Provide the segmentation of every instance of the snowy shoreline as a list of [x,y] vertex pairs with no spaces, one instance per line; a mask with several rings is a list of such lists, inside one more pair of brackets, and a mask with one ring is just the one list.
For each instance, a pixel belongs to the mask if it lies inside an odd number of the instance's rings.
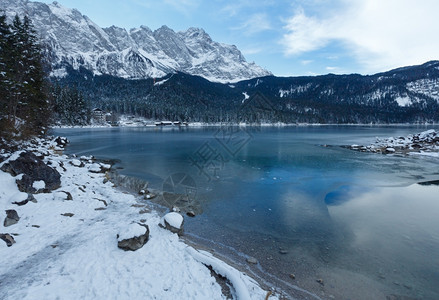
[[[160,227],[163,217],[144,200],[114,187],[105,172],[111,167],[86,157],[79,159],[64,156],[62,146],[54,140],[37,139],[26,144],[23,150],[10,153],[2,152],[0,168],[21,157],[22,153],[31,152],[60,174],[60,186],[50,191],[44,180],[34,181],[31,186],[32,193],[20,191],[16,183],[25,175],[0,171],[0,203],[3,211],[15,211],[17,222],[11,224],[1,223],[0,233],[9,238],[10,245],[0,240],[0,253],[3,267],[0,274],[1,290],[6,299],[100,299],[152,299],[226,299],[220,286],[206,266],[211,266],[214,272],[228,279],[231,294],[234,299],[279,299],[270,291],[266,291],[253,279],[205,251],[197,250],[180,240],[178,235]],[[118,235],[132,234],[133,224],[148,225],[150,233],[148,242],[137,251],[124,251],[118,248]]]
[[209,123],[199,122],[190,122],[185,125],[155,125],[156,120],[149,120],[139,117],[140,118],[127,119],[126,117],[121,119],[117,126],[113,126],[110,124],[99,124],[83,125],[71,126],[63,125],[53,126],[51,127],[56,129],[61,128],[114,128],[127,128],[134,127],[157,128],[184,128],[188,127],[192,128],[203,127],[221,127],[225,126],[256,127],[311,127],[344,126],[360,127],[364,126],[377,127],[390,127],[394,126],[399,127],[424,126],[422,127],[433,126],[439,126],[439,123],[398,123],[390,124],[350,123],[343,124],[319,123],[284,123],[280,122],[272,123],[244,123],[222,122]]
[[377,138],[375,142],[369,145],[355,145],[344,146],[344,147],[354,151],[374,153],[387,154],[414,155],[420,156],[439,157],[439,132],[437,132],[433,129],[430,129],[417,134],[412,134],[405,137],[391,137],[383,139]]

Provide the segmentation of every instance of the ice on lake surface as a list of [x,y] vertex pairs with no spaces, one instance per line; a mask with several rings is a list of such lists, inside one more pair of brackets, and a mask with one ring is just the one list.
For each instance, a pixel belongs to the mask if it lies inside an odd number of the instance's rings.
[[[439,179],[439,159],[429,157],[407,157],[355,152],[336,145],[369,144],[379,137],[404,136],[437,127],[400,127],[324,126],[326,127],[246,128],[223,129],[218,127],[169,129],[153,128],[71,129],[56,129],[56,133],[70,138],[69,153],[80,155],[94,155],[99,158],[120,159],[121,174],[138,177],[150,182],[150,187],[161,189],[164,181],[174,174],[186,174],[194,180],[197,204],[202,206],[203,213],[195,218],[185,218],[186,232],[219,245],[231,246],[237,252],[257,258],[269,282],[272,274],[284,281],[284,288],[293,285],[340,299],[384,299],[391,294],[426,299],[439,299],[439,198],[439,185],[420,185],[416,183]],[[291,281],[290,274],[295,274],[296,279]]]

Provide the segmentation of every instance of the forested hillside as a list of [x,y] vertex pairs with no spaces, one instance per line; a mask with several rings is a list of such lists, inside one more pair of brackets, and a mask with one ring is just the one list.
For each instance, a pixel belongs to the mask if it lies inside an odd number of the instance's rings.
[[354,75],[329,75],[310,77],[278,77],[270,76],[229,84],[212,83],[203,78],[182,73],[171,74],[162,79],[130,80],[105,75],[97,77],[85,69],[76,70],[68,69],[68,75],[57,82],[61,85],[75,87],[90,101],[90,105],[121,114],[131,114],[153,119],[168,119],[192,122],[196,121],[207,122],[238,122],[259,123],[263,122],[310,123],[410,123],[438,122],[439,118],[439,62],[433,61],[420,66],[403,68],[370,76]]

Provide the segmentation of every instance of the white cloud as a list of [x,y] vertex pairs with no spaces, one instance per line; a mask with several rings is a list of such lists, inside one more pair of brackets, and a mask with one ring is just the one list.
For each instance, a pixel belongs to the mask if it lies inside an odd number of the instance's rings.
[[287,32],[283,37],[282,43],[285,45],[285,53],[288,55],[300,54],[318,49],[326,45],[329,40],[327,36],[325,25],[323,21],[320,21],[314,18],[308,17],[305,14],[303,10],[299,10],[292,18],[288,20],[285,28]]
[[439,42],[437,38],[439,27],[439,19],[437,15],[439,8],[439,1],[435,0],[366,0],[358,1],[340,0],[336,8],[332,13],[320,14],[324,17],[307,16],[304,10],[298,10],[292,17],[287,20],[284,28],[286,32],[283,37],[284,53],[288,55],[296,55],[323,48],[333,41],[341,42],[357,59],[364,67],[364,72],[373,72],[404,65],[418,64],[434,59],[439,59]]
[[239,30],[244,32],[245,34],[250,35],[264,31],[272,29],[272,28],[271,24],[267,15],[263,13],[256,13],[258,14],[254,14],[248,18],[240,26],[232,28],[234,30]]

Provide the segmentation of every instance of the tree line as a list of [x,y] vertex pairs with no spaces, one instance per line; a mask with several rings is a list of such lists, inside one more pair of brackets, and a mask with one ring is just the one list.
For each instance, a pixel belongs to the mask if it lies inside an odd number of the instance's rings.
[[[271,123],[279,122],[290,123],[327,123],[336,124],[359,123],[367,124],[398,123],[425,123],[439,120],[439,103],[429,96],[409,91],[406,83],[427,76],[439,79],[439,74],[433,74],[435,70],[420,71],[418,77],[408,79],[403,76],[397,80],[391,75],[389,80],[377,80],[378,76],[365,76],[357,75],[290,78],[268,77],[239,82],[231,85],[210,82],[202,78],[178,72],[161,85],[155,85],[152,79],[131,80],[105,75],[93,75],[91,71],[83,68],[75,70],[71,67],[66,68],[68,75],[57,82],[64,86],[77,86],[93,105],[107,111],[140,116],[150,119],[190,122]],[[414,101],[410,107],[400,107],[394,99],[401,94],[406,94]],[[293,91],[288,95],[281,97],[279,90],[289,90],[298,86],[307,86],[306,90]],[[245,100],[244,93],[250,97]]]
[[40,43],[36,32],[28,16],[21,17],[16,14],[10,23],[5,13],[0,13],[0,137],[7,139],[24,139],[31,136],[44,135],[47,131],[49,126],[56,121],[58,124],[83,125],[89,122],[89,109],[83,96],[76,88],[66,87],[51,84],[48,77],[49,65],[44,59],[44,48]]

